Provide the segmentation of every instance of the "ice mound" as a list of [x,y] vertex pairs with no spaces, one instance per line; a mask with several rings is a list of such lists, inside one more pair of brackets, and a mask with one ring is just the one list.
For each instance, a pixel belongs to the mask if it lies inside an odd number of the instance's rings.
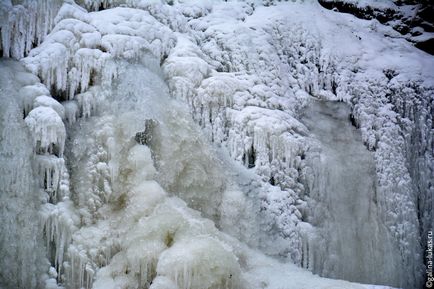
[[229,248],[225,248],[221,242],[211,237],[204,237],[193,240],[186,240],[177,242],[169,249],[161,254],[157,267],[157,274],[168,276],[175,281],[179,289],[200,288],[204,288],[208,289],[217,288],[240,288],[239,281],[241,273],[236,257],[229,251]]
[[142,288],[153,284],[153,278],[171,280],[171,284],[177,284],[178,288],[220,288],[224,286],[228,288],[239,288],[240,269],[235,256],[228,245],[218,239],[218,232],[211,222],[198,218],[197,213],[186,207],[184,202],[177,199],[164,197],[164,192],[154,181],[141,186],[147,188],[147,192],[141,196],[149,204],[139,205],[137,196],[133,196],[125,209],[127,214],[122,226],[126,229],[120,241],[120,250],[112,259],[108,265],[98,271],[93,288],[112,288],[130,286]]
[[63,106],[57,101],[51,97],[46,95],[43,95],[36,97],[34,101],[33,107],[39,107],[39,106],[44,107],[48,107],[52,108],[63,120],[65,117],[65,111]]
[[[98,265],[98,255],[94,255],[91,248],[98,248],[109,235],[115,238],[117,245],[110,250],[114,256],[106,256],[109,264],[96,271],[95,280],[92,288],[125,288],[129,287],[145,288],[158,285],[163,280],[180,288],[220,288],[224,286],[228,288],[239,288],[240,270],[236,257],[231,251],[230,246],[219,239],[219,233],[211,221],[201,218],[199,213],[188,208],[184,202],[177,198],[169,198],[157,182],[152,180],[155,173],[150,152],[146,146],[137,144],[130,149],[125,168],[131,171],[128,183],[132,185],[131,190],[121,195],[116,206],[120,211],[112,211],[108,220],[102,220],[93,227],[84,227],[74,234],[74,241],[69,252],[69,256],[75,256],[76,252],[84,251],[79,266],[70,263],[70,274],[75,274],[72,280],[83,280],[78,283],[87,288],[91,288],[90,284],[86,285],[90,270]],[[153,284],[155,277],[157,284]]]
[[32,108],[33,110],[34,101],[38,96],[49,95],[49,93],[48,89],[44,85],[40,83],[35,83],[37,84],[29,85],[25,86],[20,89],[19,93],[22,100],[22,104],[24,109],[24,114],[26,117]]
[[34,149],[39,153],[55,153],[61,156],[63,155],[64,143],[66,136],[65,128],[62,120],[58,113],[50,107],[39,106],[33,109],[28,115],[25,120],[33,136],[34,144]]

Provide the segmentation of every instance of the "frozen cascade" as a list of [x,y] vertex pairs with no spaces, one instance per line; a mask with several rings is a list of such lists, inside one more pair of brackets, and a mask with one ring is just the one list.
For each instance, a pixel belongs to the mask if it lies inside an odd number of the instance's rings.
[[[70,260],[65,266],[68,288],[82,287],[89,288],[111,288],[116,285],[147,288],[155,277],[170,279],[179,288],[239,288],[239,266],[229,246],[220,241],[217,231],[210,221],[198,219],[197,213],[186,208],[184,203],[176,198],[169,198],[156,180],[170,193],[179,195],[193,207],[199,209],[211,218],[217,219],[222,190],[224,186],[222,169],[212,164],[215,160],[212,152],[201,139],[200,130],[189,117],[187,107],[175,100],[170,99],[168,89],[161,77],[159,62],[149,55],[143,58],[141,65],[118,61],[119,77],[114,88],[99,109],[99,113],[88,119],[80,119],[71,132],[71,140],[66,150],[72,161],[71,170],[72,188],[80,205],[84,226],[74,234],[68,253]],[[107,222],[97,217],[102,214],[109,216]],[[96,138],[88,138],[90,130],[96,132]],[[206,172],[215,177],[211,179],[206,177]],[[216,260],[207,264],[205,260]]]
[[[6,288],[38,288],[41,284],[41,276],[48,267],[48,263],[44,257],[44,251],[41,227],[39,223],[39,214],[42,192],[35,190],[37,186],[32,168],[33,147],[31,137],[26,128],[22,113],[18,91],[25,83],[11,77],[18,73],[25,74],[24,68],[18,63],[14,61],[0,60],[0,67],[1,72],[0,83],[0,219],[2,223],[0,227],[0,286],[11,286]],[[32,74],[28,74],[31,80]]]
[[[143,58],[140,65],[118,61],[119,76],[114,88],[102,103],[98,113],[87,119],[79,119],[70,132],[70,140],[67,144],[65,154],[72,161],[70,165],[72,190],[80,209],[82,227],[73,234],[71,244],[68,251],[69,261],[65,263],[67,288],[102,288],[107,289],[115,286],[139,288],[181,288],[185,289],[224,288],[257,288],[259,283],[253,278],[245,279],[240,270],[256,270],[258,276],[267,275],[257,264],[264,262],[269,266],[281,266],[280,262],[274,263],[255,255],[234,239],[219,232],[209,220],[201,217],[198,212],[187,208],[185,203],[173,195],[180,196],[190,206],[199,210],[206,216],[220,223],[221,228],[258,248],[257,242],[267,240],[258,229],[260,225],[270,221],[270,217],[260,211],[259,191],[271,189],[262,187],[260,179],[240,164],[236,166],[231,160],[212,148],[190,116],[186,105],[170,97],[157,61],[150,56]],[[326,284],[339,286],[340,281],[318,285],[315,278],[310,282],[319,288]],[[299,288],[300,284],[295,276],[292,288]],[[269,235],[269,241],[262,246],[272,246],[273,240]],[[279,240],[273,244],[279,246],[284,240]]]
[[[69,288],[223,289],[378,288],[373,286],[321,278],[296,265],[327,276],[413,288],[423,283],[422,248],[432,221],[429,209],[432,198],[432,91],[432,69],[420,69],[421,62],[432,68],[432,61],[401,42],[377,22],[361,21],[323,9],[314,1],[290,1],[285,3],[246,1],[43,0],[4,0],[0,5],[1,50],[5,57],[19,58],[27,70],[4,61],[1,66],[1,112],[0,214],[6,225],[0,229],[0,288]],[[350,125],[348,108],[338,103],[310,103],[303,125],[299,117],[312,97],[352,103],[352,123],[360,129],[361,135]],[[347,163],[349,158],[358,160],[357,165]],[[378,57],[388,51],[388,61]]]
[[350,107],[343,102],[321,101],[313,100],[309,105],[304,113],[303,121],[310,130],[314,138],[311,150],[308,154],[315,172],[314,181],[310,186],[309,196],[313,201],[310,210],[309,222],[318,227],[317,236],[311,236],[305,249],[304,266],[319,274],[359,282],[369,282],[399,286],[404,275],[400,268],[400,258],[396,253],[397,247],[390,233],[382,223],[379,211],[381,207],[377,200],[375,166],[373,155],[363,144],[360,133],[350,122]]

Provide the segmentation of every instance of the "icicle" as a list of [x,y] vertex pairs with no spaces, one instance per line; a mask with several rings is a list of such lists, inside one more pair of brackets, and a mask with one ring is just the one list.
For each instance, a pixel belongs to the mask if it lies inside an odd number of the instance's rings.
[[77,101],[73,100],[68,101],[62,102],[65,112],[65,119],[67,123],[71,125],[72,124],[76,122],[78,117],[79,117],[80,111],[79,104],[78,106]]
[[106,53],[104,53],[97,49],[81,48],[75,53],[74,58],[74,63],[77,68],[77,73],[75,77],[75,81],[79,81],[79,85],[75,84],[70,84],[76,87],[80,86],[80,91],[85,92],[88,88],[91,80],[91,76],[92,72],[100,72],[105,62],[110,56]]
[[39,177],[40,182],[40,186],[45,189],[45,191],[49,194],[50,198],[55,202],[57,202],[57,194],[59,187],[61,177],[63,173],[64,167],[64,162],[63,158],[59,158],[53,155],[37,155],[35,160],[37,167],[37,173]]
[[96,100],[94,94],[89,91],[87,92],[76,95],[76,97],[81,112],[81,116],[84,117],[90,117],[95,110],[96,108]]
[[69,273],[70,275],[68,279],[68,284],[67,284],[69,288],[81,288],[90,289],[92,285],[94,270],[90,264],[85,250],[81,250],[75,246],[71,245],[68,250],[68,256],[70,261]]
[[0,12],[1,18],[0,22],[1,34],[1,45],[4,57],[11,57],[19,59],[23,57],[29,53],[34,43],[39,44],[51,30],[54,23],[54,17],[59,9],[63,1],[59,1],[43,0],[37,1],[23,0],[20,5],[11,6],[6,2],[0,3]]
[[48,252],[53,251],[52,261],[58,273],[61,272],[66,251],[72,239],[72,232],[76,229],[74,224],[78,222],[73,213],[73,205],[71,201],[67,200],[67,201],[57,203],[55,205],[48,203],[43,206],[42,218],[45,235],[46,245]]

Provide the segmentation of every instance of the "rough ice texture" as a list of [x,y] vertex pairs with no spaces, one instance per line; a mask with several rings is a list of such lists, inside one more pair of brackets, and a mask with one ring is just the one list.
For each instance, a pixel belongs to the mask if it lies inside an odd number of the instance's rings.
[[[405,257],[402,262],[412,271],[408,276],[396,281],[396,286],[415,286],[421,282],[422,266],[420,236],[426,236],[426,228],[432,227],[432,221],[418,215],[416,208],[422,204],[427,208],[432,205],[432,184],[421,175],[432,174],[433,155],[428,148],[432,142],[432,123],[428,116],[432,114],[432,69],[427,69],[422,60],[433,61],[400,40],[385,41],[379,33],[394,35],[390,30],[373,21],[360,21],[346,15],[335,19],[335,13],[322,10],[316,5],[282,5],[271,13],[269,8],[258,8],[250,19],[250,7],[243,4],[235,4],[228,12],[226,5],[216,5],[210,13],[199,18],[188,20],[190,38],[199,44],[195,47],[194,42],[183,35],[164,65],[169,85],[174,96],[189,102],[194,119],[203,127],[210,139],[227,147],[234,158],[255,169],[263,178],[289,192],[294,191],[294,203],[303,204],[304,194],[308,195],[309,169],[303,160],[309,153],[303,130],[286,128],[282,136],[280,126],[267,117],[266,111],[281,124],[299,115],[306,100],[306,92],[321,99],[343,100],[353,105],[352,117],[362,133],[362,139],[368,149],[374,150],[377,170],[380,218],[385,222],[395,239],[395,245]],[[192,65],[201,61],[190,61],[191,57],[204,59],[215,72],[198,73],[191,67],[187,70],[175,69],[176,65],[185,66],[182,57]],[[290,204],[281,193],[280,201],[270,201],[271,194],[267,192],[263,208],[272,212],[277,204]],[[218,87],[217,74],[224,75],[234,74],[231,78],[239,83],[228,91],[233,81],[226,81]],[[294,262],[300,262],[299,246],[292,246]],[[399,55],[403,49],[408,54],[405,62]],[[421,116],[418,120],[412,115],[414,110],[420,111]],[[279,232],[284,232],[281,221],[276,221]],[[215,83],[216,93],[209,90],[211,81]],[[409,232],[417,232],[419,227],[425,232],[418,236]],[[416,100],[412,106],[407,100],[410,97]],[[200,63],[196,71],[205,71]],[[206,78],[198,86],[198,77]],[[259,117],[255,120],[255,112],[261,110]],[[415,167],[424,167],[422,174]],[[423,148],[416,152],[410,147]],[[381,53],[387,49],[388,57]],[[285,172],[281,178],[279,172]]]
[[4,57],[10,57],[18,59],[28,54],[35,45],[39,45],[54,26],[54,19],[63,1],[42,0],[38,1],[25,0],[21,1],[13,1],[15,5],[13,5],[10,0],[0,2],[0,18],[1,38],[0,45]]
[[[26,158],[35,162],[36,176],[27,174],[22,185],[41,191],[42,207],[34,200],[35,208],[28,213],[42,212],[42,228],[33,234],[45,233],[45,241],[34,246],[47,249],[46,259],[32,251],[29,264],[46,261],[46,275],[32,268],[17,281],[5,272],[6,285],[35,287],[37,277],[48,288],[56,288],[57,284],[71,288],[281,288],[369,288],[361,285],[320,278],[290,264],[283,265],[261,253],[314,270],[318,274],[367,282],[374,280],[405,288],[421,285],[423,268],[421,242],[431,226],[433,156],[432,151],[433,61],[401,39],[393,39],[394,31],[374,21],[364,21],[323,9],[316,3],[275,3],[271,1],[234,2],[204,1],[170,1],[169,5],[138,0],[114,1],[85,1],[76,2],[96,12],[89,12],[70,1],[61,6],[52,5],[45,14],[38,10],[46,1],[30,1],[14,7],[8,2],[2,5],[2,45],[4,55],[19,58],[34,75],[20,69],[15,76],[20,101],[15,110],[24,116],[30,135],[11,138],[4,151],[13,151],[15,142],[33,144],[35,156],[26,148]],[[312,97],[329,101],[344,101],[350,105],[353,124],[359,128],[362,141],[374,157],[377,199],[369,204],[378,211],[378,219],[393,237],[388,249],[404,257],[396,263],[406,271],[393,270],[394,275],[380,281],[367,273],[357,277],[336,274],[331,269],[342,263],[338,256],[330,255],[326,245],[318,247],[320,259],[310,259],[312,242],[324,227],[306,222],[321,217],[332,227],[334,220],[326,218],[324,203],[317,196],[315,181],[321,180],[324,169],[309,162],[320,154],[318,137],[299,121]],[[29,10],[47,25],[36,34],[28,31],[40,24],[24,17]],[[23,259],[29,247],[21,245],[16,254],[7,252],[5,260]],[[218,231],[214,224],[190,208],[197,210],[223,230],[256,250],[247,249],[238,241]],[[9,185],[16,174],[11,168],[2,182]],[[21,214],[19,207],[3,210],[8,216]],[[144,143],[135,139],[138,133],[144,136]],[[17,237],[12,234],[5,234],[9,241]],[[324,193],[334,187],[324,184]],[[2,125],[4,132],[13,126]],[[33,50],[29,42],[38,44]]]
[[25,73],[24,69],[20,64],[1,60],[0,97],[0,208],[0,216],[2,223],[0,230],[0,286],[7,288],[35,288],[42,287],[40,278],[48,269],[48,263],[45,258],[45,250],[43,245],[42,232],[39,222],[39,217],[41,193],[37,188],[32,166],[33,146],[24,121],[18,91],[23,85],[22,78],[18,79],[13,77],[18,73]]
[[108,62],[117,57],[136,59],[143,53],[151,53],[160,58],[168,54],[169,49],[174,43],[174,39],[170,30],[158,22],[145,11],[125,8],[118,8],[91,14],[75,4],[64,4],[55,18],[56,25],[47,38],[41,45],[31,51],[23,61],[28,69],[40,76],[46,86],[54,89],[59,96],[64,99],[74,99],[77,92],[86,92],[91,82],[99,81],[102,85],[109,83],[116,72]]
[[61,156],[63,155],[64,145],[66,134],[65,128],[61,118],[56,111],[49,107],[38,106],[31,111],[26,118],[25,121],[32,134],[34,143],[34,148],[37,152],[42,154],[47,153],[55,153]]

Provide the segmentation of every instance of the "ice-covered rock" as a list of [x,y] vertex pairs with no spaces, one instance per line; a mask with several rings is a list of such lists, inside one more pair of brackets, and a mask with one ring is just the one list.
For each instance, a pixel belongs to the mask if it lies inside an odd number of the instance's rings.
[[37,97],[34,99],[33,107],[48,107],[52,108],[63,120],[65,117],[65,110],[63,106],[57,101],[51,97],[46,95],[42,95]]
[[66,138],[66,131],[62,120],[55,110],[50,107],[39,106],[33,109],[26,117],[25,121],[33,137],[34,148],[36,152],[41,154],[48,153],[54,153],[61,157],[63,155],[65,138]]

